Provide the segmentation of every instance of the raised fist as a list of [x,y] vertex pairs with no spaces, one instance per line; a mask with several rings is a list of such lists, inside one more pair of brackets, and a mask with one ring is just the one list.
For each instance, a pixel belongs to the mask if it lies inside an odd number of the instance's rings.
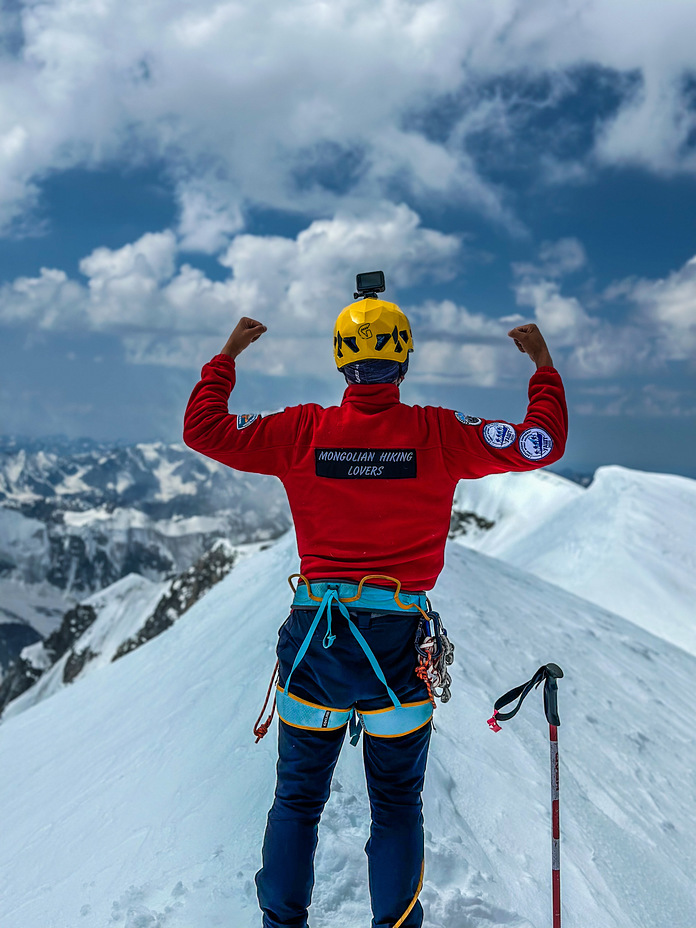
[[537,367],[546,366],[553,366],[552,360],[545,341],[537,325],[533,323],[528,323],[514,328],[507,333],[514,341],[520,351],[528,354]]
[[248,317],[242,317],[229,337],[221,353],[226,354],[232,358],[236,358],[240,353],[263,334],[267,331],[267,327],[261,323]]

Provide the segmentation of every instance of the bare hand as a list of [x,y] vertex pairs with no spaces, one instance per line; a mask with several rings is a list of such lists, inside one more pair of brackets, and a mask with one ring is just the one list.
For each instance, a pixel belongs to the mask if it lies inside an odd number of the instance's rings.
[[267,327],[261,323],[248,317],[242,317],[229,337],[221,352],[222,354],[226,354],[234,359],[245,349],[267,331]]
[[552,367],[553,363],[545,341],[541,333],[536,324],[528,323],[514,328],[507,333],[514,341],[520,351],[528,354],[537,367],[546,366]]

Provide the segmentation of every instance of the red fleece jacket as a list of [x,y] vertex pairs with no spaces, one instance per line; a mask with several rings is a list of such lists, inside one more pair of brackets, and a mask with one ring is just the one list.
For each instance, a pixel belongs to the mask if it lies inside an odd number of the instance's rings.
[[298,405],[270,415],[237,415],[228,413],[228,400],[235,383],[235,363],[226,355],[218,355],[202,368],[201,380],[193,390],[185,413],[184,440],[190,448],[237,470],[278,476],[286,490],[295,525],[302,572],[310,579],[327,578],[358,580],[370,572],[397,577],[407,591],[431,590],[442,568],[456,482],[501,472],[530,470],[551,464],[563,455],[567,433],[567,412],[562,381],[554,367],[540,367],[530,379],[528,412],[522,424],[480,419],[440,407],[409,406],[401,403],[396,384],[348,385],[340,406],[324,408],[314,404]]

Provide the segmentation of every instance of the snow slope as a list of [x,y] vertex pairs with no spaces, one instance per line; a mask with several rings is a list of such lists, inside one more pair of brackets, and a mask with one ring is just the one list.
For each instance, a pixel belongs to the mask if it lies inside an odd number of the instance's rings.
[[[176,620],[188,608],[193,596],[200,597],[222,576],[220,569],[227,571],[239,560],[252,556],[265,546],[261,542],[235,546],[221,539],[187,571],[172,580],[157,582],[135,573],[129,574],[102,590],[84,599],[81,605],[93,607],[97,617],[52,665],[42,640],[22,649],[21,657],[35,667],[45,671],[37,682],[2,708],[4,701],[0,693],[0,720],[4,721],[51,696],[64,687],[110,663],[126,642],[136,639],[163,600],[170,621]],[[75,667],[75,660],[80,655],[81,667]],[[214,553],[218,551],[223,559],[222,565]],[[66,668],[70,682],[64,682]]]
[[496,475],[458,484],[457,509],[472,509],[488,519],[496,519],[496,526],[489,531],[463,536],[460,542],[530,572],[617,613],[696,655],[696,480],[667,474],[647,473],[613,465],[599,468],[591,485],[586,489],[548,472]]
[[52,665],[41,662],[45,655],[42,641],[23,649],[21,656],[38,666],[48,668],[33,686],[6,706],[2,715],[3,721],[35,705],[64,687],[63,677],[66,663],[74,652],[88,649],[95,656],[86,662],[81,675],[93,672],[111,661],[119,645],[140,629],[169,585],[167,581],[155,582],[132,572],[99,592],[85,599],[82,604],[93,606],[99,616],[94,622],[66,652]]
[[[496,697],[551,659],[567,672],[560,686],[561,806],[564,928],[693,928],[696,924],[696,780],[696,745],[680,710],[693,701],[696,658],[620,618],[519,570],[457,545],[449,545],[446,567],[433,599],[457,645],[452,702],[438,710],[425,793],[427,840],[426,880],[422,896],[429,928],[546,928],[550,922],[550,856],[548,734],[539,693],[531,694],[519,716],[495,735],[485,726]],[[275,731],[257,746],[251,733],[274,661],[275,631],[287,613],[290,595],[285,579],[297,566],[294,537],[290,536],[241,564],[163,635],[0,726],[3,840],[0,844],[0,924],[5,928],[243,928],[260,925],[253,882],[274,781]],[[367,805],[359,750],[345,746],[321,828],[315,897],[309,924],[337,928],[369,924],[364,845],[367,835]]]
[[456,489],[453,508],[459,511],[471,511],[495,524],[489,530],[473,530],[461,538],[462,542],[486,553],[503,551],[514,542],[524,539],[533,528],[543,523],[570,502],[584,497],[586,490],[579,484],[544,469],[527,472],[498,474],[471,480],[460,480]]

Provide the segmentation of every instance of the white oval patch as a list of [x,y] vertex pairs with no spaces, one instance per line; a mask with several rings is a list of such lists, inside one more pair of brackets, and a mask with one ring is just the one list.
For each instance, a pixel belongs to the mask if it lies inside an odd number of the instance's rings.
[[491,446],[497,448],[505,448],[513,444],[516,438],[516,433],[513,427],[507,423],[503,422],[489,422],[484,426],[483,433],[484,440]]
[[552,451],[553,445],[553,440],[546,430],[539,428],[531,428],[523,432],[519,439],[519,448],[524,457],[530,460],[538,460],[544,458]]
[[460,412],[455,411],[454,414],[458,421],[464,425],[470,425],[475,426],[481,424],[482,420],[481,418],[464,414]]

